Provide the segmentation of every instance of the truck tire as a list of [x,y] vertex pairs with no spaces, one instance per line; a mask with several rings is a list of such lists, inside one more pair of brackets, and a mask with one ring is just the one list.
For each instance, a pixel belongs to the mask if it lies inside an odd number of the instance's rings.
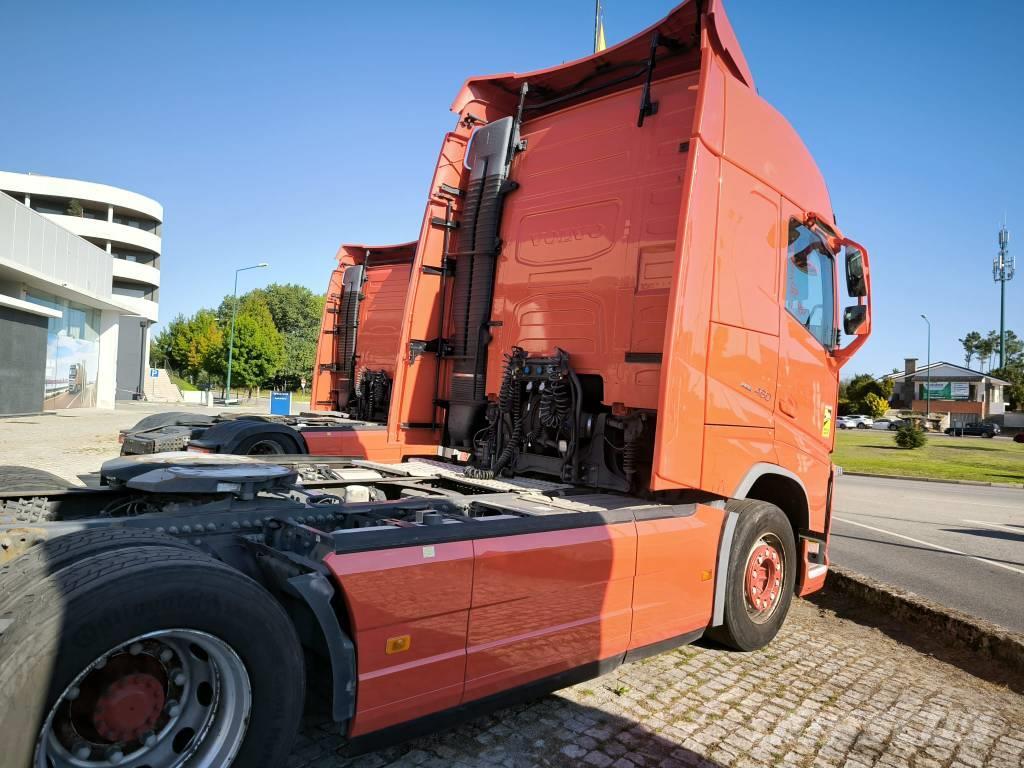
[[797,564],[796,549],[793,530],[788,519],[778,506],[758,500],[730,500],[726,506],[727,511],[739,513],[728,563],[723,625],[708,633],[709,637],[735,650],[752,651],[765,646],[776,636],[784,621],[793,597]]
[[296,442],[289,435],[270,433],[258,434],[246,438],[240,442],[237,452],[240,455],[274,455],[297,454],[301,452]]
[[61,768],[125,764],[167,768],[187,757],[189,764],[246,768],[284,765],[301,717],[305,685],[302,653],[296,633],[283,608],[257,582],[204,554],[161,546],[144,546],[106,552],[73,563],[15,596],[14,619],[0,663],[0,733],[5,734],[4,765]]
[[34,468],[14,465],[1,465],[0,470],[0,491],[7,493],[37,493],[41,491],[64,490],[74,487],[66,480],[52,473]]
[[171,536],[141,529],[93,529],[66,535],[38,544],[11,562],[0,567],[0,619],[9,609],[9,604],[29,586],[61,570],[76,561],[105,552],[136,546],[161,546],[192,551],[198,551],[187,543]]

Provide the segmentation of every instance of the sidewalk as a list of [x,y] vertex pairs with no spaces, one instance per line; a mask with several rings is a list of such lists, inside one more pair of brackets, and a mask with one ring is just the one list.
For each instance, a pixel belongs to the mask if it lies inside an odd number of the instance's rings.
[[0,419],[0,465],[11,464],[30,466],[50,472],[76,484],[82,484],[82,477],[98,471],[103,461],[118,456],[120,451],[118,436],[119,430],[132,426],[144,417],[154,413],[180,411],[215,414],[224,411],[224,407],[208,408],[180,403],[129,402],[119,402],[114,410],[98,409],[70,409],[43,415]]

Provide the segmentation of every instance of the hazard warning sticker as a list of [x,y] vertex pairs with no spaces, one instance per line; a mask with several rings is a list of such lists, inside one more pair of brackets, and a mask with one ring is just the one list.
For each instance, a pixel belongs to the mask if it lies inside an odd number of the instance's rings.
[[822,437],[828,438],[831,434],[833,417],[833,407],[829,405],[824,406],[822,428],[822,432],[821,430]]

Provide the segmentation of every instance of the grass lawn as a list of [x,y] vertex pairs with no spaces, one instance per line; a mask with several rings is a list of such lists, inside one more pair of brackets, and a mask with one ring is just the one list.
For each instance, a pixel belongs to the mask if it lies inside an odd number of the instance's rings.
[[892,432],[877,430],[838,430],[832,461],[846,471],[899,476],[967,480],[1003,483],[1024,483],[1024,445],[1007,439],[957,438],[931,434],[924,448],[911,450],[901,449],[896,446]]
[[169,374],[171,381],[182,391],[196,391],[198,388],[185,379],[177,376],[173,374]]

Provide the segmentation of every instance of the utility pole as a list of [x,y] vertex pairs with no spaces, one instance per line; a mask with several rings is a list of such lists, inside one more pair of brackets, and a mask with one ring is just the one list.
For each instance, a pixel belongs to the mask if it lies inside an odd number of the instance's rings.
[[993,281],[1000,283],[1000,310],[999,355],[1000,368],[1005,366],[1005,344],[1006,340],[1005,323],[1005,293],[1006,283],[1014,277],[1014,260],[1008,251],[1008,232],[1004,223],[1000,229],[998,237],[999,251],[993,262]]
[[928,429],[928,422],[930,414],[930,378],[931,372],[930,367],[931,363],[930,356],[930,344],[931,328],[930,321],[925,314],[920,314],[927,324],[927,354],[926,377],[926,401],[925,424],[925,429]]
[[243,268],[239,268],[235,272],[232,309],[232,318],[230,330],[225,395],[225,401],[230,400],[230,392],[232,368],[233,350],[233,344],[238,305],[237,296],[237,290],[238,274],[242,271],[268,267],[268,263],[259,263],[259,264]]

